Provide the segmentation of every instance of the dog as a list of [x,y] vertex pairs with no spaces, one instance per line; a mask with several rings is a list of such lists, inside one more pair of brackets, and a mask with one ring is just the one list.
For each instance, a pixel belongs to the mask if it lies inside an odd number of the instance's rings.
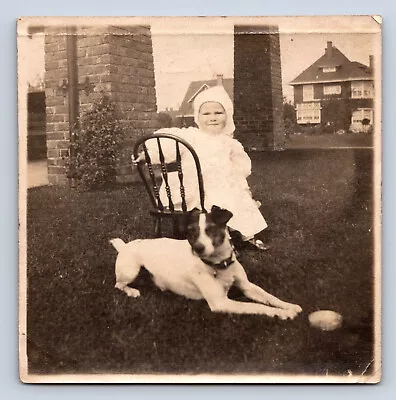
[[[197,209],[190,211],[187,217],[187,240],[179,240],[167,238],[145,239],[139,239],[126,243],[120,238],[109,240],[118,252],[115,267],[116,283],[114,287],[124,292],[131,297],[141,296],[139,290],[128,286],[137,276],[142,266],[150,272],[157,287],[163,290],[169,290],[190,299],[198,300],[203,299],[207,302],[212,312],[244,314],[259,314],[271,317],[278,317],[283,320],[295,318],[302,310],[300,306],[283,301],[265,291],[248,280],[247,274],[237,258],[228,234],[227,223],[233,214],[228,210],[213,206],[209,213],[203,213]],[[232,285],[236,285],[246,297],[255,302],[247,302],[235,301],[226,296]]]

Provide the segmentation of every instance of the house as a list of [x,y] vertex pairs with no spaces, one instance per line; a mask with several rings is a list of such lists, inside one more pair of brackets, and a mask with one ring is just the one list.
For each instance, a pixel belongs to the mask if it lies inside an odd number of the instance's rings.
[[223,85],[225,89],[233,102],[233,79],[224,79],[222,75],[217,75],[217,78],[212,80],[199,81],[195,81],[191,82],[187,90],[178,112],[177,117],[180,126],[188,127],[189,126],[194,126],[194,121],[193,102],[196,96],[203,91],[211,87],[218,85]]
[[294,102],[296,110],[297,123],[301,126],[320,126],[322,131],[335,132],[340,130],[358,132],[362,132],[372,127],[374,119],[374,79],[373,56],[369,56],[369,66],[350,60],[328,40],[324,55],[316,61],[293,80],[290,84],[294,89]]

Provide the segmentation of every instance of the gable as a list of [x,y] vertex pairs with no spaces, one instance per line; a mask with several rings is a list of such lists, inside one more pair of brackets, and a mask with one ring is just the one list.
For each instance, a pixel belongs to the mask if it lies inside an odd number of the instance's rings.
[[206,83],[202,85],[201,88],[199,88],[197,92],[193,94],[191,98],[186,102],[190,103],[193,102],[197,95],[203,91],[209,88],[209,87]]
[[[294,85],[314,83],[339,82],[351,80],[373,80],[373,71],[366,65],[356,62],[352,62],[339,50],[335,47],[331,45],[331,51],[329,51],[329,41],[325,54],[316,61],[293,80],[290,85]],[[335,72],[324,72],[323,69],[335,69]]]

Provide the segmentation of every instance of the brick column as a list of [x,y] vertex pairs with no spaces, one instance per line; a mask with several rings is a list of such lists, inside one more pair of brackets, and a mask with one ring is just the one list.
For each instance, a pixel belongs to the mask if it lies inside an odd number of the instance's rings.
[[68,154],[69,144],[69,136],[67,92],[67,87],[62,88],[68,77],[66,50],[66,40],[67,36],[59,29],[50,28],[46,29],[45,42],[45,83],[46,105],[46,119],[47,153],[48,179],[50,184],[67,184],[65,164],[65,158]]
[[[153,58],[150,28],[141,26],[123,27],[103,26],[91,28],[77,28],[77,59],[78,69],[80,113],[84,112],[92,103],[103,95],[107,95],[115,103],[121,122],[127,129],[126,137],[117,172],[117,181],[126,182],[132,179],[131,172],[130,157],[132,145],[139,136],[152,132],[156,126],[156,101]],[[68,147],[68,133],[67,96],[63,97],[63,91],[59,87],[67,76],[67,67],[66,50],[63,55],[61,48],[66,42],[66,36],[53,36],[48,34],[46,41],[46,61],[47,113],[52,112],[53,120],[61,119],[65,126],[47,125],[47,133],[53,132],[62,137],[63,142],[62,146]],[[49,163],[60,164],[59,169],[49,172],[50,183],[65,183],[65,168],[60,169],[63,163],[61,148],[58,152],[48,152]],[[47,138],[48,149],[54,146],[50,134]],[[52,103],[65,108],[48,110]],[[67,115],[59,113],[65,111]],[[62,46],[60,42],[62,37]]]
[[267,26],[235,26],[234,31],[234,96],[236,135],[246,148],[259,150],[270,149],[281,149],[284,143],[283,108],[283,100],[281,74],[280,51],[279,35],[277,27]]

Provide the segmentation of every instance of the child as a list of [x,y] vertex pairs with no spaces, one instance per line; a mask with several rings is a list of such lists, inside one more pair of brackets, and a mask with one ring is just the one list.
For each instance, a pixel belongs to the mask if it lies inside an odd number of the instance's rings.
[[[223,86],[216,86],[199,93],[194,101],[194,120],[198,127],[180,128],[168,128],[160,129],[155,133],[168,133],[181,137],[191,144],[198,156],[201,164],[205,195],[205,206],[209,211],[213,205],[228,209],[234,215],[228,223],[230,230],[239,232],[243,241],[265,251],[268,247],[260,240],[254,237],[268,226],[260,212],[257,203],[253,199],[246,178],[251,174],[251,161],[240,142],[233,138],[235,127],[233,120],[233,105]],[[189,211],[195,207],[200,207],[199,195],[195,164],[189,152],[183,152],[183,146],[180,145],[187,207]],[[169,173],[169,184],[176,209],[181,209],[181,200],[177,173]],[[168,139],[161,139],[161,145],[167,162],[174,161],[176,156],[174,142]],[[153,163],[159,163],[156,141],[148,140],[147,145]],[[163,204],[167,204],[167,198],[164,185],[161,185],[160,194]],[[134,163],[144,158],[142,153]]]

